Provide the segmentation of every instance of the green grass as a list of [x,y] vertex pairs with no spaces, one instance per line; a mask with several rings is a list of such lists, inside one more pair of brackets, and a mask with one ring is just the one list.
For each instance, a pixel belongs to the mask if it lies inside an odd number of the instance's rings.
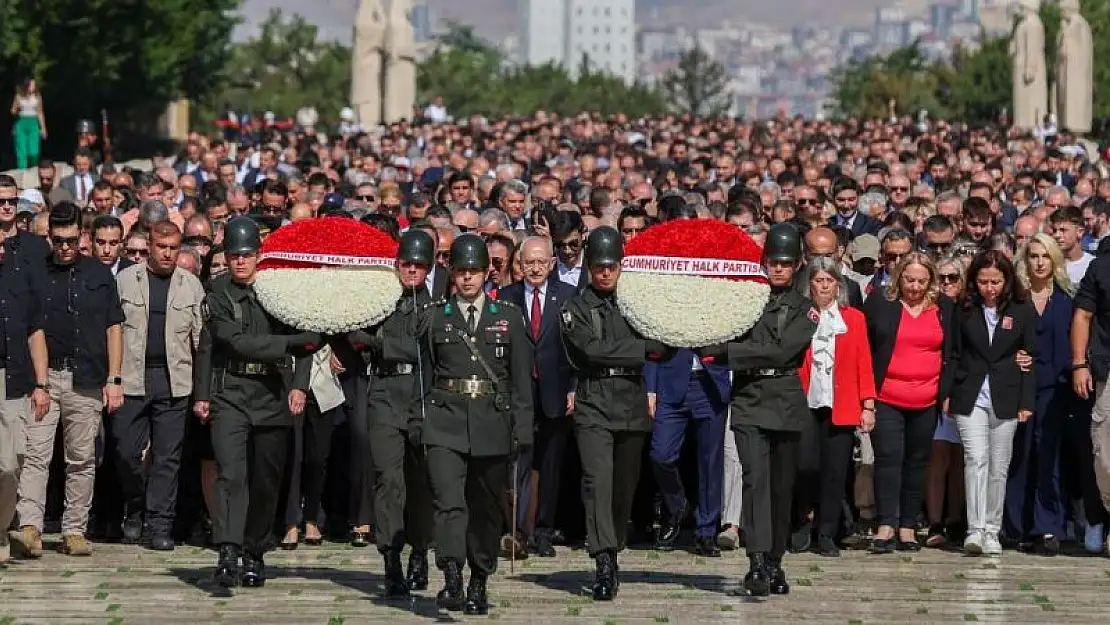
[[655,551],[652,551],[647,553],[646,558],[650,560],[659,560],[661,559],[661,555],[660,553]]
[[116,568],[116,572],[119,573],[130,573],[131,571],[131,567],[129,566],[121,566]]
[[1040,604],[1042,611],[1055,611],[1055,606],[1051,604]]
[[607,619],[603,621],[603,625],[617,625],[617,621],[613,619]]
[[932,588],[924,586],[919,586],[916,591],[920,594],[931,594],[932,592]]
[[507,608],[512,607],[512,603],[508,600],[504,600],[500,602],[498,607],[503,608]]
[[863,621],[859,619],[849,619],[848,621],[848,625],[863,625]]
[[808,571],[812,573],[818,573],[823,572],[823,568],[818,565],[814,564],[809,566]]
[[329,616],[328,625],[343,625],[345,622],[345,617],[338,615]]
[[121,617],[115,617],[113,618],[108,620],[107,625],[122,625],[124,621]]
[[1021,582],[1019,585],[1019,590],[1024,591],[1031,591],[1035,590],[1034,585],[1030,582]]
[[654,617],[654,622],[659,623],[669,623],[670,621],[669,617],[665,616],[658,616]]
[[580,616],[581,612],[581,606],[568,606],[566,610],[566,616]]
[[121,605],[119,604],[111,604],[107,606],[106,611],[112,613],[117,612],[121,609]]
[[966,622],[971,622],[980,620],[976,617],[978,616],[972,613],[965,613],[964,615],[964,619],[962,619]]
[[1047,604],[1051,602],[1050,598],[1045,595],[1033,595],[1033,602],[1037,604]]
[[864,595],[859,598],[859,601],[865,603],[869,603],[873,601],[872,597],[865,595]]
[[76,574],[75,571],[70,570],[66,569],[68,570],[64,570],[61,574],[61,577],[66,578],[72,577]]
[[94,596],[94,600],[101,601],[107,599],[109,596],[109,592],[99,591]]
[[302,594],[303,590],[301,589],[293,589],[288,592],[289,596],[299,596]]
[[5,616],[0,619],[0,625],[12,625],[16,622],[16,618],[12,616]]
[[963,580],[967,579],[967,577],[965,573],[961,572],[958,572],[954,574],[954,578],[959,580]]
[[916,610],[916,614],[920,615],[924,615],[928,614],[928,608],[924,606],[919,606]]
[[719,610],[723,612],[728,612],[733,611],[734,608],[735,607],[729,604],[722,604],[720,605],[719,606]]
[[989,570],[995,570],[999,567],[996,563],[987,563],[983,565],[982,564],[982,569]]
[[908,555],[902,555],[901,557],[900,555],[900,560],[904,563],[912,563],[913,561],[913,557]]
[[795,582],[798,586],[807,587],[812,586],[812,581],[808,578],[798,578]]

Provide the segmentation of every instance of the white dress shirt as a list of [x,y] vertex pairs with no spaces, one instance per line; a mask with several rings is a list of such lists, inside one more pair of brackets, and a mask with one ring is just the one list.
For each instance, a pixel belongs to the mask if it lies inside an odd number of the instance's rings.
[[581,264],[571,267],[566,266],[560,258],[557,262],[557,270],[559,274],[559,279],[564,282],[576,287],[578,286],[581,272]]

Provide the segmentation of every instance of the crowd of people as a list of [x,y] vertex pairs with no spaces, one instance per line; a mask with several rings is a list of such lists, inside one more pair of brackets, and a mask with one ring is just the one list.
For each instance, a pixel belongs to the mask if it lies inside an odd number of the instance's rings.
[[[478,615],[487,611],[485,580],[501,558],[558,557],[555,546],[580,544],[597,561],[594,598],[611,600],[619,587],[618,551],[637,542],[714,557],[746,545],[750,566],[744,586],[753,595],[789,593],[782,563],[788,550],[836,557],[845,546],[879,554],[939,547],[998,557],[1006,547],[1044,554],[1104,552],[1110,493],[1110,393],[1110,262],[1096,257],[1110,228],[1110,169],[1073,136],[1030,137],[1008,129],[916,120],[745,121],[555,115],[541,111],[528,118],[405,121],[375,129],[267,127],[226,139],[193,132],[179,156],[144,173],[99,162],[94,137],[73,156],[74,173],[58,181],[52,163],[39,164],[37,189],[0,175],[0,283],[6,399],[0,406],[0,525],[10,528],[17,556],[43,557],[43,532],[60,530],[65,555],[91,555],[93,541],[121,540],[165,551],[188,539],[219,547],[217,578],[223,584],[262,585],[266,550],[342,540],[382,551],[391,596],[428,588],[429,548],[446,579],[439,604]],[[623,245],[663,221],[715,219],[739,227],[761,246],[773,296],[755,329],[732,343],[689,351],[642,339],[613,304]],[[359,219],[399,241],[398,278],[408,294],[383,324],[336,338],[295,331],[259,306],[251,288],[263,238],[290,223],[316,218]],[[462,564],[471,567],[470,586],[462,591]],[[411,545],[406,572],[399,554]]]

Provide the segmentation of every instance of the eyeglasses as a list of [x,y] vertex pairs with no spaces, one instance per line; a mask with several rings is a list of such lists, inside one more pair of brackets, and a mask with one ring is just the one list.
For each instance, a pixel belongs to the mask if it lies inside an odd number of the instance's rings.
[[16,206],[18,203],[18,198],[0,198],[0,205]]
[[949,251],[953,247],[951,242],[946,243],[928,243],[926,246],[927,250],[935,254],[939,255],[943,255]]
[[437,251],[435,255],[436,259],[449,259],[450,255],[450,250],[441,250]]
[[358,195],[355,199],[366,202],[370,202],[372,203],[377,201],[376,197],[372,195]]
[[562,250],[576,250],[582,248],[582,241],[578,240],[568,240],[570,241],[559,242],[555,244],[555,248]]
[[126,248],[124,253],[128,256],[136,256],[145,257],[149,256],[149,249]]
[[[796,198],[796,201],[799,206],[813,205],[815,206],[820,204],[819,200],[815,198]],[[837,201],[841,201],[838,197]]]
[[961,246],[954,249],[954,254],[960,256],[973,256],[978,252],[977,248],[973,247]]
[[55,247],[61,248],[66,247],[77,247],[80,241],[80,237],[51,237],[51,241]]
[[957,273],[939,273],[939,279],[940,283],[945,284],[953,284],[958,283],[960,279],[960,275]]
[[909,187],[897,186],[893,186],[889,188],[891,192],[909,192],[910,188]]
[[505,259],[501,258],[491,258],[490,260],[491,264],[494,268],[499,270],[503,268],[505,264]]
[[889,263],[895,263],[899,262],[909,254],[907,253],[899,253],[887,252],[883,254],[884,260]]

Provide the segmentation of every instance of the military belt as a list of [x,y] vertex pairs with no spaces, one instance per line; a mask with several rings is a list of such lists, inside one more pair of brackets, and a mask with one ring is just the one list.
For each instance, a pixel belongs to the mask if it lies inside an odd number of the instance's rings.
[[276,369],[271,365],[266,363],[246,361],[233,361],[228,364],[226,369],[230,374],[241,376],[264,376],[273,373]]
[[735,375],[747,377],[783,377],[797,374],[797,369],[791,368],[765,368],[763,369],[754,369],[737,371]]
[[411,363],[394,363],[389,365],[377,367],[371,371],[372,375],[383,377],[407,375],[413,374],[415,369]]
[[466,379],[446,378],[437,378],[436,383],[436,388],[450,392],[475,398],[494,394],[496,391],[496,386],[492,381],[484,379],[475,378]]
[[636,368],[630,368],[619,367],[615,368],[610,368],[594,370],[589,373],[589,377],[594,378],[629,377],[637,376],[641,375],[641,370]]

